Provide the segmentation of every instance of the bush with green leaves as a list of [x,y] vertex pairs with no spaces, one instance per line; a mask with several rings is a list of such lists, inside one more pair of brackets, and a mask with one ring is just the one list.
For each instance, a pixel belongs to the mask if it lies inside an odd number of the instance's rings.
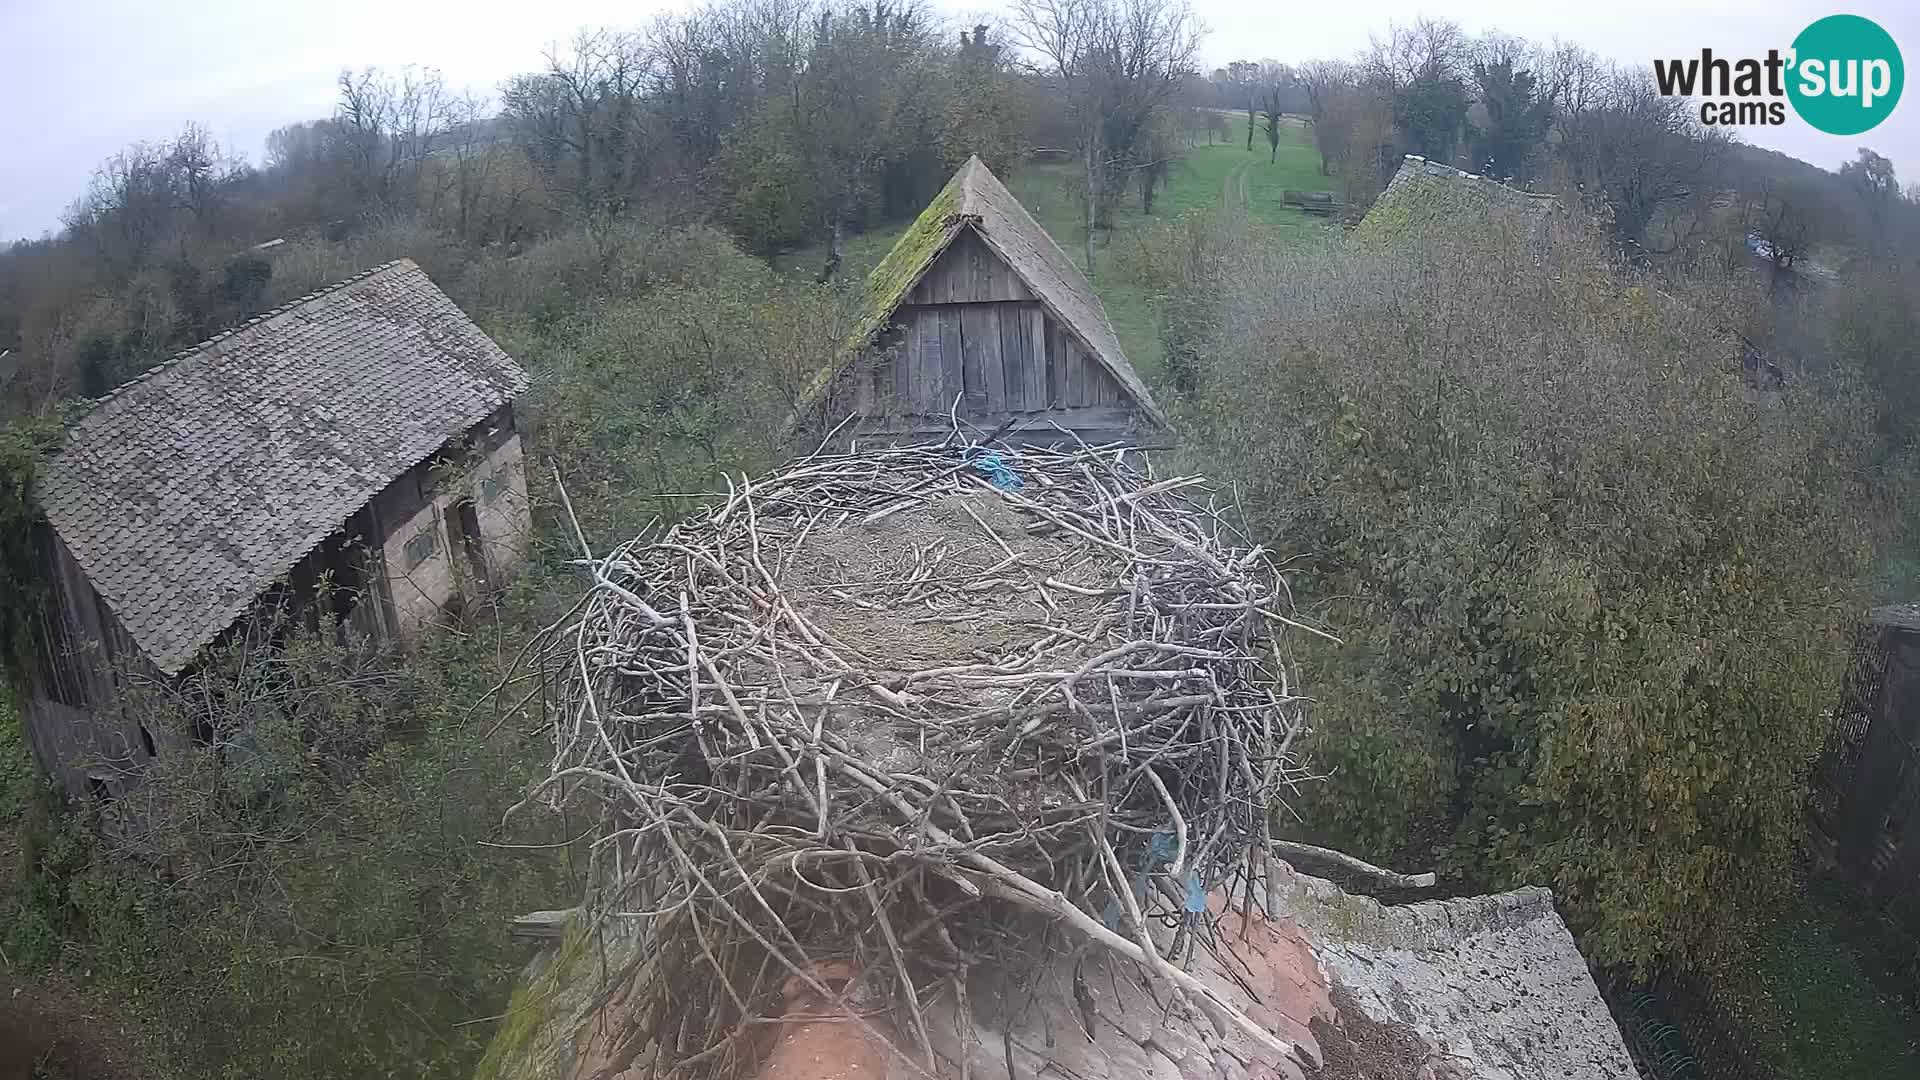
[[105,808],[57,807],[29,826],[8,949],[22,963],[80,968],[161,1036],[168,1073],[195,1076],[466,1076],[479,1056],[524,953],[507,936],[512,915],[566,905],[582,886],[569,877],[566,846],[519,848],[499,844],[554,844],[559,823],[535,816],[501,824],[546,760],[537,708],[486,697],[518,650],[510,621],[436,633],[405,659],[342,639],[335,627],[280,626],[215,650],[188,680],[136,690],[127,702],[169,748],[124,795]]
[[795,282],[729,247],[658,282],[642,295],[596,305],[571,336],[549,336],[534,352],[544,382],[526,412],[530,437],[560,467],[583,524],[603,542],[628,539],[655,517],[672,518],[694,503],[672,495],[714,491],[722,472],[760,471],[785,453],[798,405],[809,386],[836,360],[853,327],[854,297],[845,289]]
[[1185,421],[1208,465],[1237,484],[1263,540],[1298,559],[1300,595],[1345,641],[1311,657],[1317,707],[1310,751],[1329,775],[1300,805],[1306,829],[1377,855],[1438,835],[1447,866],[1479,886],[1552,885],[1594,961],[1690,964],[1782,896],[1803,831],[1805,777],[1825,735],[1874,539],[1865,516],[1867,436],[1857,396],[1843,386],[1801,387],[1762,401],[1742,384],[1738,348],[1705,313],[1612,273],[1586,234],[1477,210],[1321,255],[1242,251],[1204,276],[1213,313],[1204,342]]
[[1897,531],[1878,567],[1876,591],[1879,601],[1904,603],[1916,600],[1912,584],[1920,568],[1920,477],[1920,271],[1901,266],[1862,260],[1827,297],[1825,356],[1831,366],[1856,374],[1870,389],[1876,408],[1871,416],[1878,438],[1877,479],[1886,515]]
[[593,322],[605,305],[638,299],[650,290],[675,281],[738,276],[760,265],[739,251],[724,233],[709,227],[672,228],[633,217],[588,216],[574,227],[534,244],[515,255],[492,250],[469,263],[461,277],[448,283],[449,291],[498,337],[503,331],[532,337],[534,348],[553,338],[564,338]]

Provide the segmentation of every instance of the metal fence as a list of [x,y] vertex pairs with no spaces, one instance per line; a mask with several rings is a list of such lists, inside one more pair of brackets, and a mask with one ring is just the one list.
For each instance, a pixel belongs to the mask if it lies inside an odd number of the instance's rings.
[[1633,981],[1624,972],[1606,981],[1604,994],[1623,1033],[1631,1055],[1644,1080],[1775,1080],[1774,1074],[1722,1014],[1705,984],[1687,978],[1667,975],[1648,982]]

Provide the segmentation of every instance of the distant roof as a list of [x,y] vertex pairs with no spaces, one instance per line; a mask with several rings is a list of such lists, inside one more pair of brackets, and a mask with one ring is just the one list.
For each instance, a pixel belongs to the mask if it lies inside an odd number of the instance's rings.
[[976,154],[961,167],[869,276],[862,318],[856,334],[862,347],[887,326],[892,314],[963,229],[972,228],[1004,260],[1090,354],[1110,372],[1153,419],[1164,426],[1167,421],[1123,351],[1102,304],[1085,275]]
[[127,632],[162,672],[174,674],[239,617],[265,587],[291,568],[387,485],[526,388],[526,374],[410,261],[402,258],[303,298],[189,349],[104,398],[67,432],[65,445],[43,468],[36,493],[52,525]]
[[1559,203],[1553,194],[1524,191],[1494,179],[1467,172],[1415,155],[1407,155],[1392,180],[1368,211],[1355,233],[1363,239],[1396,236],[1407,228],[1457,218],[1464,214],[1485,213],[1491,208],[1500,207],[1542,217]]

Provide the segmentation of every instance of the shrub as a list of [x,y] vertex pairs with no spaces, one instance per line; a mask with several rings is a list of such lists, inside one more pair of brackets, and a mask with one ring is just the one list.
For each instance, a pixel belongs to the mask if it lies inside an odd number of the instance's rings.
[[376,222],[338,242],[315,234],[295,239],[273,261],[271,276],[264,290],[268,307],[284,304],[382,264],[403,257],[413,258],[442,287],[457,279],[469,255],[450,238],[419,218],[400,216]]
[[1801,833],[1804,785],[1848,645],[1872,538],[1863,520],[1865,440],[1855,397],[1843,387],[1790,389],[1777,403],[1750,401],[1740,380],[1738,348],[1705,317],[1657,292],[1615,278],[1578,233],[1543,245],[1534,224],[1465,213],[1378,244],[1301,258],[1244,252],[1220,272],[1189,426],[1212,465],[1242,486],[1250,515],[1278,549],[1303,554],[1301,588],[1348,643],[1317,656],[1315,753],[1333,775],[1303,808],[1309,826],[1377,851],[1407,841],[1429,820],[1450,835],[1449,865],[1480,885],[1552,884],[1595,961],[1688,964],[1780,898]]
[[[32,839],[8,937],[8,954],[24,964],[80,966],[162,1035],[173,1072],[195,1076],[466,1076],[491,1033],[482,1020],[502,1002],[521,957],[506,933],[509,918],[526,910],[563,905],[581,886],[567,879],[565,848],[507,851],[485,845],[501,839],[501,814],[522,795],[546,753],[537,718],[518,709],[475,707],[516,649],[480,631],[437,638],[406,659],[366,651],[333,636],[290,627],[218,650],[188,685],[141,692],[130,704],[170,748],[99,821],[85,809],[58,810],[22,831]],[[519,825],[537,843],[557,836],[537,821]]]
[[473,263],[457,286],[458,296],[478,314],[545,332],[561,328],[568,321],[588,317],[603,303],[632,300],[665,283],[682,280],[738,279],[760,270],[758,262],[738,251],[724,234],[707,227],[670,229],[629,217],[609,221],[593,220],[535,244],[516,255],[491,252]]
[[640,297],[599,306],[572,337],[555,340],[539,351],[545,382],[528,414],[530,435],[562,468],[582,521],[600,536],[625,539],[658,515],[675,516],[689,503],[666,495],[715,490],[721,472],[760,471],[784,451],[800,397],[818,374],[832,363],[852,327],[852,296],[837,289],[785,280],[729,248],[732,260],[694,260],[705,272],[675,278]]

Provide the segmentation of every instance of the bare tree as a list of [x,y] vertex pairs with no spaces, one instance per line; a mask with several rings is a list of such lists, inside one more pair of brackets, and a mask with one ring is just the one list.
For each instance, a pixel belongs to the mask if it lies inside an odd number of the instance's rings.
[[243,170],[240,162],[226,154],[203,127],[191,123],[179,135],[165,142],[135,144],[111,157],[97,169],[86,193],[67,211],[64,221],[75,239],[89,244],[112,280],[121,283],[167,259],[183,263],[197,246],[212,241],[231,183]]
[[1281,90],[1277,86],[1267,90],[1262,104],[1264,129],[1270,148],[1270,163],[1277,163],[1277,154],[1283,118],[1283,110]]
[[1385,37],[1370,36],[1369,47],[1360,55],[1366,75],[1380,79],[1397,91],[1417,82],[1463,74],[1470,52],[1470,42],[1460,26],[1450,20],[1421,18],[1410,25],[1390,23]]
[[481,204],[491,186],[499,164],[499,137],[490,100],[470,92],[453,101],[449,111],[450,125],[446,141],[446,154],[450,161],[436,196],[450,195],[453,202],[453,227],[459,238],[475,240]]
[[[1661,95],[1647,70],[1615,70],[1607,73],[1595,88],[1583,89],[1580,109],[1568,109],[1560,122],[1560,156],[1573,187],[1608,210],[1616,236],[1632,257],[1668,255],[1704,225],[1713,174],[1729,140],[1722,131],[1698,127],[1689,100]],[[1655,224],[1661,225],[1661,238],[1652,234]]]
[[1791,270],[1809,251],[1816,236],[1815,219],[1819,210],[1816,193],[1794,185],[1767,179],[1758,192],[1745,201],[1742,207],[1742,218],[1747,232],[1740,241],[1753,245],[1756,253],[1765,258],[1779,271]]
[[881,174],[904,142],[899,127],[911,119],[914,84],[932,40],[927,14],[915,4],[873,0],[872,5],[820,11],[807,42],[804,68],[794,82],[784,120],[811,177],[829,241],[829,254],[819,279],[830,280],[839,272],[846,225],[860,210],[874,202]]
[[1247,113],[1247,133],[1246,148],[1251,153],[1256,123],[1256,101],[1259,64],[1247,61],[1234,61],[1216,72],[1216,78],[1225,89],[1235,107],[1243,107]]
[[1088,275],[1094,276],[1094,236],[1133,171],[1156,166],[1152,134],[1157,117],[1174,104],[1185,79],[1193,72],[1204,27],[1184,0],[1014,0],[1013,26],[1019,42],[1040,58],[1041,75],[1057,84],[1072,118],[1085,180],[1086,227],[1085,258]]
[[456,105],[438,70],[408,67],[394,74],[370,67],[357,74],[343,70],[338,79],[339,98],[334,118],[349,162],[349,180],[362,200],[384,207],[409,204],[417,197],[426,163],[450,128]]
[[545,72],[512,80],[503,91],[504,110],[517,139],[554,188],[570,193],[576,208],[593,217],[612,218],[623,213],[647,172],[646,90],[656,72],[648,40],[634,34],[601,30],[581,32],[566,50],[548,52]]

